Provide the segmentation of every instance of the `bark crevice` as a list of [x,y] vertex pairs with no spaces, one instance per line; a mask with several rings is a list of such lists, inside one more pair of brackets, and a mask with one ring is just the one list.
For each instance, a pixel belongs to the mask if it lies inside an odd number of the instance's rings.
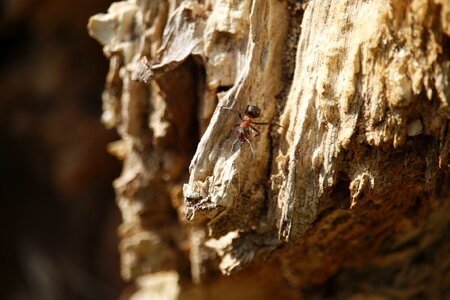
[[[145,275],[152,276],[164,269],[172,269],[168,285],[189,260],[193,282],[202,283],[207,292],[220,283],[233,287],[233,279],[251,276],[253,266],[264,266],[266,272],[275,274],[299,290],[287,297],[301,297],[317,285],[333,285],[353,274],[364,274],[376,266],[380,277],[392,272],[392,289],[382,288],[376,276],[368,275],[353,287],[333,292],[343,298],[364,294],[364,280],[371,283],[373,296],[390,297],[398,292],[413,297],[425,293],[428,297],[444,295],[446,287],[433,285],[430,279],[446,275],[446,268],[427,271],[417,291],[412,288],[413,281],[408,272],[423,255],[439,256],[440,250],[431,250],[431,244],[444,249],[449,218],[442,213],[448,206],[448,155],[450,148],[448,128],[450,89],[449,25],[450,3],[440,0],[387,1],[240,1],[159,1],[126,1],[113,5],[107,15],[93,16],[89,26],[92,35],[103,45],[112,62],[104,96],[104,122],[116,127],[122,138],[113,152],[124,159],[124,172],[115,183],[124,223],[122,257],[136,259],[123,262],[124,276],[131,280]],[[259,121],[280,123],[282,127],[260,126],[261,135],[252,140],[253,156],[248,144],[235,143],[234,125],[241,122],[236,114],[219,107],[223,106],[243,112],[249,103],[262,109]],[[168,222],[168,228],[146,225],[150,214],[138,215],[143,209]],[[164,251],[168,256],[155,261],[156,251]],[[218,270],[231,278],[213,277]],[[189,284],[181,285],[184,293],[189,294]],[[171,214],[175,208],[178,218],[176,223]],[[428,259],[427,266],[433,266],[434,260]]]

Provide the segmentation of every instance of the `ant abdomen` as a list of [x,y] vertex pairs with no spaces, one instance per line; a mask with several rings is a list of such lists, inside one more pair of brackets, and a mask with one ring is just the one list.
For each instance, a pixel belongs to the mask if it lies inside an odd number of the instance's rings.
[[257,106],[253,105],[248,105],[246,109],[245,114],[246,115],[252,118],[258,118],[260,114],[260,110]]

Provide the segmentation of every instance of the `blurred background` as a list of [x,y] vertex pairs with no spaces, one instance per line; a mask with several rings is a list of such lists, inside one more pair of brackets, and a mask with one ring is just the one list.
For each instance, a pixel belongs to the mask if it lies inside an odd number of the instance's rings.
[[108,66],[99,44],[88,36],[86,25],[90,16],[96,13],[105,12],[112,1],[91,0],[1,0],[0,5],[0,95],[0,184],[1,190],[0,247],[0,299],[117,299],[123,287],[119,274],[119,258],[117,248],[117,227],[120,222],[120,215],[115,204],[112,182],[120,174],[120,164],[105,151],[107,143],[117,139],[115,132],[106,130],[100,122],[101,108],[101,95]]

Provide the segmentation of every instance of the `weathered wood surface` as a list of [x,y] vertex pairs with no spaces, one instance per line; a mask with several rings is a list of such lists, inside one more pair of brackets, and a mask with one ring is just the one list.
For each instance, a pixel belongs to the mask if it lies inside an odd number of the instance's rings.
[[[135,295],[149,295],[156,292],[158,284],[166,287],[166,297],[202,297],[214,290],[224,289],[224,299],[237,294],[245,287],[251,297],[273,293],[290,298],[301,298],[316,288],[333,285],[333,297],[361,296],[365,293],[376,297],[441,297],[449,292],[448,226],[450,219],[448,193],[450,34],[450,3],[444,0],[382,1],[250,1],[129,1],[114,3],[107,14],[91,17],[89,31],[102,45],[111,62],[105,90],[103,120],[107,126],[116,127],[123,139],[111,146],[111,151],[124,160],[123,174],[114,183],[124,222],[120,228],[123,278],[142,283]],[[260,120],[279,123],[284,127],[260,126],[261,135],[253,140],[254,156],[247,144],[231,149],[236,137],[230,130],[240,120],[234,113],[219,109],[222,105],[241,111],[250,103],[262,108]],[[192,281],[201,285],[195,289],[186,281],[188,268]],[[215,269],[232,277],[216,277]]]

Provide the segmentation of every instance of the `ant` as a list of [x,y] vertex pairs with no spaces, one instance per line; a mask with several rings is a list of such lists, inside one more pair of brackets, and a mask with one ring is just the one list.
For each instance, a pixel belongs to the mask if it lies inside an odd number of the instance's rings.
[[250,128],[257,132],[257,133],[252,139],[260,135],[260,131],[251,125],[253,124],[258,125],[274,125],[279,127],[283,126],[273,123],[267,122],[254,122],[253,119],[260,117],[260,110],[257,106],[253,105],[247,105],[244,116],[239,112],[233,109],[222,106],[219,108],[231,111],[238,114],[240,119],[242,120],[242,123],[234,125],[233,129],[239,126],[237,130],[237,140],[233,143],[232,148],[233,149],[236,142],[240,141],[240,143],[248,142],[253,155],[254,155],[254,151],[252,145],[250,141],[250,134],[251,136]]

